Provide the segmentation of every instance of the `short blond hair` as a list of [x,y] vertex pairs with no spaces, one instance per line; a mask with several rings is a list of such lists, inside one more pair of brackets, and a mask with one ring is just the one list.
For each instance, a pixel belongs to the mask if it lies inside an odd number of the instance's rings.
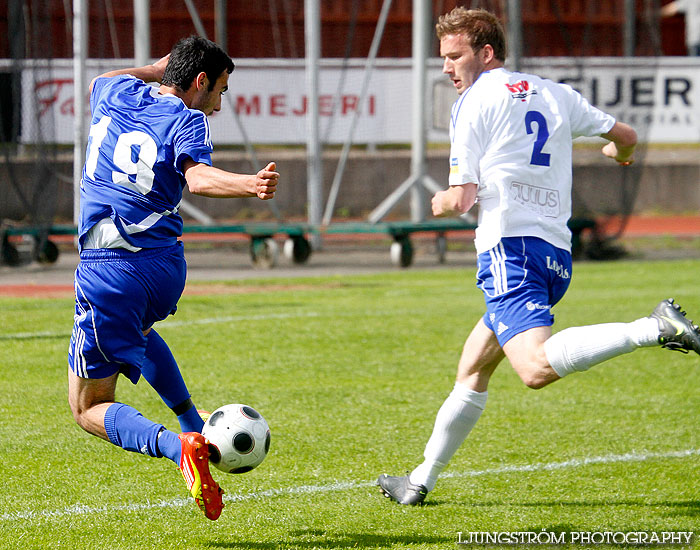
[[490,44],[494,51],[494,57],[501,61],[505,61],[506,53],[506,41],[504,29],[499,19],[489,11],[482,9],[474,9],[470,10],[463,7],[457,7],[448,13],[440,16],[436,25],[436,32],[439,40],[448,35],[466,35],[470,45],[475,52],[481,50],[485,45]]

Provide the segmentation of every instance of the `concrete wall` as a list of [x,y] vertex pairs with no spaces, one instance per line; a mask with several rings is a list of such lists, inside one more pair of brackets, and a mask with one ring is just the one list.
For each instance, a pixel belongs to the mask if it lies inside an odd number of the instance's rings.
[[[601,156],[596,147],[576,147],[574,158],[574,212],[580,214],[594,213],[607,214],[630,208],[633,212],[700,213],[700,148],[665,147],[639,151],[637,164],[629,168],[621,168]],[[0,220],[20,220],[26,218],[25,202],[35,206],[43,218],[72,221],[72,160],[69,154],[42,168],[34,159],[5,158],[0,163]],[[334,216],[363,218],[410,175],[410,150],[381,150],[376,152],[356,151],[351,154],[339,192]],[[284,217],[306,219],[306,160],[304,150],[258,151],[260,162],[276,161],[282,176],[275,201]],[[255,199],[219,200],[193,196],[185,190],[185,199],[218,220],[272,219],[272,213],[268,204]],[[215,153],[214,162],[217,167],[248,174],[253,170],[245,155],[237,152],[222,151]],[[446,185],[448,168],[448,150],[442,149],[428,152],[428,172],[437,182]],[[324,197],[328,196],[339,155],[337,151],[324,154]],[[406,197],[389,215],[395,218],[408,218],[409,202]],[[26,198],[22,202],[19,192]],[[426,209],[430,203],[426,197]]]

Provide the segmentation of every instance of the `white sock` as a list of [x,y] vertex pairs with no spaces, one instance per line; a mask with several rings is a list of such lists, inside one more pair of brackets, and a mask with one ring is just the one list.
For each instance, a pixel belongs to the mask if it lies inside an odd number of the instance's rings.
[[441,472],[475,425],[484,410],[487,398],[487,392],[476,392],[457,382],[453,390],[444,402],[437,414],[433,431],[424,451],[425,461],[410,473],[410,479],[411,483],[425,486],[429,492],[433,489]]
[[544,350],[549,363],[557,374],[562,377],[577,371],[584,371],[597,364],[609,359],[632,351],[638,348],[657,345],[660,332],[658,321],[652,318],[646,317],[630,323],[612,323],[568,328],[551,336],[544,344]]

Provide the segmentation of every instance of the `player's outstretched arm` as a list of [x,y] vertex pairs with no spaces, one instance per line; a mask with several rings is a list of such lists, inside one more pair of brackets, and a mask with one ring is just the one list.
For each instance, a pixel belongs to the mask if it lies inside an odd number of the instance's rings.
[[440,217],[444,217],[464,214],[476,203],[477,185],[473,183],[466,183],[468,184],[451,186],[446,190],[437,192],[432,199],[432,211],[434,216]]
[[195,162],[188,158],[183,165],[185,178],[190,192],[197,195],[216,198],[234,198],[257,197],[262,200],[268,200],[274,198],[279,177],[274,161],[270,163],[256,174],[249,175],[233,173],[204,164]]
[[170,53],[154,63],[140,67],[136,67],[120,69],[109,71],[100,75],[91,81],[88,91],[92,92],[94,83],[97,78],[106,77],[112,77],[127,74],[143,80],[145,82],[156,82],[160,83],[168,61],[170,56]]
[[611,141],[602,148],[602,153],[606,156],[613,159],[622,165],[631,165],[634,161],[633,156],[637,142],[637,135],[634,129],[625,123],[620,122],[616,122],[609,132],[600,136]]

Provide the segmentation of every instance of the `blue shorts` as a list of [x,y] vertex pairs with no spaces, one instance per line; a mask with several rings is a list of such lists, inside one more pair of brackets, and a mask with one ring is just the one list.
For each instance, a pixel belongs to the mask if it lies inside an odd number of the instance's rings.
[[550,310],[564,295],[570,284],[572,271],[571,253],[556,247],[537,237],[507,237],[489,251],[479,254],[478,263],[477,286],[483,291],[487,310],[483,318],[487,327],[495,333],[501,347],[514,336],[531,328],[552,325],[555,319]]
[[74,323],[69,350],[69,367],[79,377],[100,379],[121,372],[134,383],[138,381],[147,341],[142,332],[176,311],[178,301],[184,289],[186,277],[186,265],[182,242],[171,246],[132,252],[122,249],[98,249],[82,251],[75,275],[76,301]]

